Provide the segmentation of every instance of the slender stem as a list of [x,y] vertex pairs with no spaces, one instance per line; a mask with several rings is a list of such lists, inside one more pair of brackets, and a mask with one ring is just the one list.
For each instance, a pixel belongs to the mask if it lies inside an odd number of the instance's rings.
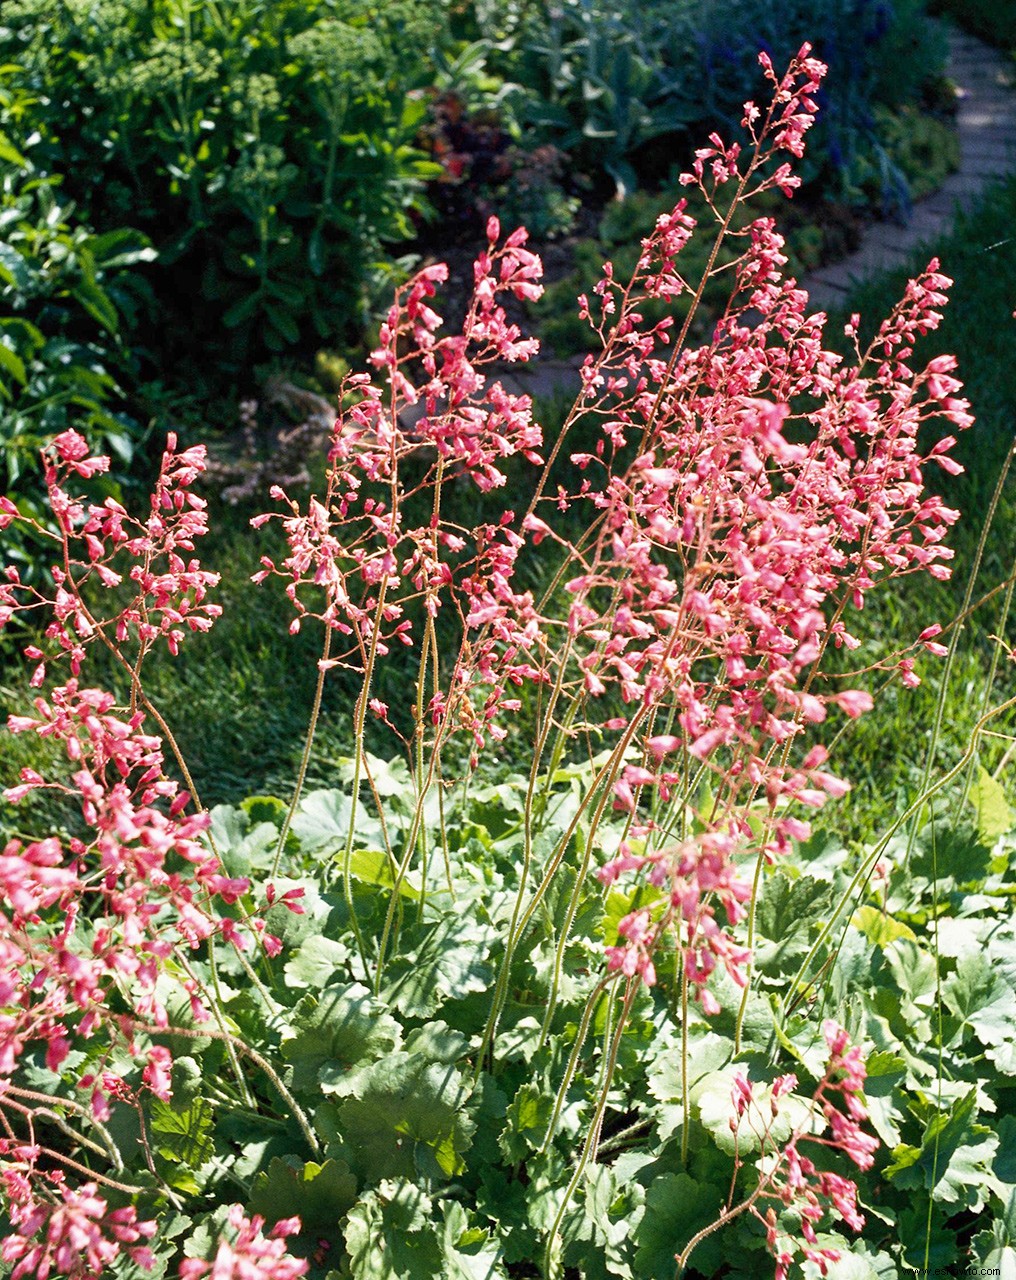
[[261,997],[267,1009],[274,1014],[281,1012],[284,1006],[275,999],[263,984],[256,972],[242,951],[236,948],[236,957],[253,985]]
[[568,826],[557,842],[542,878],[524,911],[520,910],[521,894],[516,897],[516,907],[505,943],[505,953],[477,1060],[479,1070],[492,1044],[507,995],[509,976],[507,959],[512,956],[532,917],[549,888],[585,811],[602,789],[598,813],[593,826],[598,824],[605,802],[604,798],[609,792],[610,783],[641,720],[644,709],[640,708],[631,721],[623,737],[612,751],[608,760],[592,780]]
[[722,1205],[719,1216],[713,1221],[694,1235],[679,1255],[676,1256],[676,1278],[679,1280],[685,1269],[691,1255],[700,1243],[723,1226],[737,1218],[752,1207],[762,1195],[769,1182],[760,1182],[759,1186],[742,1202],[732,1210]]
[[636,978],[628,980],[622,1006],[608,1052],[605,1056],[600,1093],[582,1150],[547,1238],[547,1245],[545,1257],[545,1274],[552,1274],[552,1261],[560,1228],[572,1198],[590,1161],[594,1160],[609,1095],[610,1084],[616,1064],[622,1037],[635,995],[641,980]]
[[38,1153],[56,1161],[84,1175],[87,1179],[96,1181],[104,1185],[128,1195],[135,1196],[143,1196],[152,1194],[152,1188],[128,1184],[100,1173],[93,1169],[54,1149],[33,1143]]
[[270,873],[272,880],[277,876],[290,828],[297,809],[304,785],[312,751],[317,726],[319,721],[332,637],[332,627],[326,623],[322,655],[318,665],[318,671],[312,708],[296,782],[291,800],[284,819]]
[[25,1089],[8,1082],[4,1086],[3,1094],[42,1104],[48,1108],[59,1106],[89,1122],[103,1139],[104,1149],[84,1138],[80,1134],[76,1135],[78,1141],[82,1141],[87,1145],[93,1145],[96,1151],[107,1156],[119,1172],[123,1169],[122,1159],[111,1135],[103,1123],[96,1118],[90,1109],[72,1100],[56,1095]]
[[[73,1142],[106,1159],[110,1159],[110,1153],[101,1145],[72,1128],[63,1117],[49,1107],[39,1105],[32,1107],[14,1100],[8,1087],[0,1101],[0,1106],[6,1105],[14,1109],[17,1114],[25,1116],[30,1121],[37,1119],[45,1119],[51,1123]],[[119,1171],[124,1170],[118,1152],[114,1167]]]
[[634,1122],[629,1126],[612,1135],[609,1140],[600,1144],[599,1149],[599,1155],[603,1156],[623,1148],[629,1140],[650,1129],[654,1122],[648,1117]]
[[442,858],[448,890],[452,904],[456,902],[456,897],[449,852],[449,840],[446,817],[442,779],[438,777],[438,800]]
[[594,1013],[601,997],[608,987],[620,979],[620,974],[609,974],[598,982],[587,999],[562,1080],[556,1094],[554,1107],[539,1154],[546,1154],[555,1135],[568,1090],[573,1080]]
[[[424,776],[424,724],[427,669],[430,664],[434,674],[434,685],[437,685],[438,651],[432,617],[428,615],[428,623],[425,629],[416,692],[416,776],[418,780]],[[421,825],[419,832],[423,845],[422,866],[420,880],[420,895],[417,905],[417,921],[422,923],[426,899],[429,864],[429,847],[425,825]],[[435,525],[439,517],[438,500],[440,489],[443,459],[439,463],[436,487],[433,521]],[[425,796],[417,796],[417,808],[422,810],[425,800]],[[432,751],[435,757],[438,749],[438,735],[436,735]]]
[[[756,910],[765,860],[764,843],[756,857],[751,893],[748,905],[746,946],[749,952],[753,954],[756,923]],[[740,1053],[744,1018],[746,1014],[751,983],[746,982],[742,992],[735,1024],[734,1045],[735,1054]]]
[[409,836],[406,841],[406,848],[395,878],[378,949],[374,986],[375,994],[380,992],[387,950],[400,900],[400,891],[411,864],[422,823],[424,801],[433,783],[437,765],[438,754],[436,750],[431,755],[425,779],[420,783]]
[[[688,1161],[690,1120],[689,1070],[689,982],[686,964],[682,963],[681,986],[681,1072],[682,1106],[681,1162],[686,1169]],[[683,949],[678,948],[678,959],[683,960],[684,956]]]
[[[996,484],[982,528],[964,599],[964,609],[969,608],[977,575],[983,557],[989,529],[992,524],[1016,450],[1015,445],[1007,454]],[[958,648],[959,628],[949,647],[946,670],[941,683],[936,711],[936,728],[940,726],[944,711],[947,677]],[[992,656],[991,667],[986,681],[982,702],[982,713],[987,709],[998,665],[999,651],[997,646]],[[1003,601],[999,630],[1000,635],[1004,633],[1004,627],[1011,605],[1013,590],[1013,579],[1011,574]],[[965,800],[972,780],[968,774],[960,801],[961,807]],[[930,750],[925,762],[925,782],[932,764]]]
[[[227,1032],[222,1010],[223,1003],[215,954],[215,936],[208,938],[208,949],[209,967],[214,995],[208,997],[212,1015],[219,1027],[225,1043],[227,1055],[235,1078],[243,1096],[250,1106],[255,1106],[255,1100],[240,1066],[232,1041]],[[184,956],[178,956],[181,966],[193,981],[199,981],[192,967]],[[207,987],[202,984],[202,990],[207,994]]]
[[[944,1052],[942,982],[942,970],[939,929],[939,881],[937,847],[937,828],[935,824],[934,806],[932,806],[931,859],[932,912],[931,923],[934,944],[937,1058],[936,1067],[936,1106],[939,1116],[943,1116]],[[930,1193],[927,1198],[923,1266],[924,1272],[928,1271],[934,1224],[934,1198]],[[938,1185],[941,1153],[941,1125],[936,1125],[934,1129],[930,1178],[927,1185],[932,1188]]]
[[377,656],[377,646],[383,620],[388,581],[387,575],[381,583],[367,659],[364,666],[363,682],[354,710],[354,762],[351,795],[350,815],[343,855],[342,881],[343,885],[343,894],[365,975],[368,971],[366,947],[356,914],[352,891],[351,863],[358,803],[360,777],[365,755],[364,738],[364,728],[371,684]]

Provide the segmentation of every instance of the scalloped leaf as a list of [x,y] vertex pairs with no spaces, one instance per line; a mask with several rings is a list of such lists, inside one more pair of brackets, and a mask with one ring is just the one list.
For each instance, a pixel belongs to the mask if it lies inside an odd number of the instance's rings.
[[295,1034],[282,1042],[282,1056],[293,1065],[293,1088],[343,1095],[351,1090],[356,1071],[399,1048],[402,1041],[402,1027],[371,994],[367,988],[356,982],[330,988],[318,995],[306,995],[296,1006],[292,1019]]
[[392,1053],[358,1074],[353,1095],[339,1107],[339,1129],[356,1165],[371,1183],[383,1178],[420,1176],[441,1181],[463,1174],[465,1168],[464,1155],[470,1148],[475,1125],[465,1110],[472,1089],[463,1076],[451,1066],[432,1063],[414,1054]]
[[357,1181],[345,1161],[329,1159],[320,1164],[313,1162],[300,1163],[294,1160],[275,1157],[255,1179],[247,1207],[248,1213],[261,1214],[269,1225],[291,1216],[300,1216],[302,1232],[316,1236],[339,1236],[338,1225],[357,1200]]

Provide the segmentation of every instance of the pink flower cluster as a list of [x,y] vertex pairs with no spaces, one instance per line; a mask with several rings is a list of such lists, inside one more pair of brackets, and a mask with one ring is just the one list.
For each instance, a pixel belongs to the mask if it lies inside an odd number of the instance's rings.
[[[646,870],[649,882],[665,891],[669,905],[655,918],[648,907],[624,917],[618,927],[622,943],[607,948],[608,966],[630,976],[637,974],[650,986],[655,982],[651,943],[669,927],[678,931],[687,981],[707,1014],[719,1012],[720,1007],[707,984],[718,963],[739,986],[745,986],[748,950],[737,943],[730,929],[744,917],[744,904],[751,896],[751,884],[738,878],[734,858],[737,841],[727,833],[713,832],[641,855],[633,853],[625,841],[618,856],[600,870],[600,879],[611,884],[625,871]],[[716,908],[721,907],[726,917],[726,927],[717,921]]]
[[[680,272],[680,254],[696,227],[683,201],[656,225],[630,282],[616,281],[611,264],[581,310],[604,347],[582,367],[582,391],[561,437],[579,420],[599,420],[603,435],[589,451],[570,453],[577,481],[552,496],[539,487],[516,532],[513,512],[467,530],[442,517],[442,487],[459,475],[486,489],[504,482],[501,460],[517,453],[539,464],[540,435],[527,397],[510,395],[486,368],[529,358],[537,349],[507,319],[499,297],[536,298],[542,269],[519,230],[498,245],[500,228],[492,218],[462,331],[445,337],[432,301],[447,269],[429,266],[399,292],[373,357],[388,386],[353,377],[334,435],[326,493],[303,510],[277,489],[291,553],[280,566],[266,558],[259,578],[282,575],[298,616],[316,616],[348,640],[344,654],[323,661],[351,666],[371,681],[374,661],[393,643],[414,644],[411,601],[428,620],[450,605],[461,619],[461,644],[444,682],[432,655],[425,724],[396,724],[379,698],[363,704],[407,742],[427,732],[435,755],[449,732],[465,728],[477,750],[506,734],[501,719],[521,704],[514,690],[527,681],[558,683],[545,705],[549,719],[569,700],[585,729],[621,734],[642,757],[610,766],[614,807],[632,818],[625,841],[602,878],[643,870],[664,893],[657,908],[631,913],[607,955],[611,968],[653,982],[652,950],[666,930],[677,936],[692,989],[708,1011],[718,1008],[707,982],[718,965],[743,986],[749,954],[733,935],[749,891],[735,869],[740,857],[777,857],[811,830],[800,812],[845,794],[847,784],[826,770],[827,751],[808,737],[833,712],[855,718],[873,705],[867,690],[830,685],[821,668],[828,646],[857,648],[848,620],[871,590],[904,573],[950,574],[944,536],[958,514],[925,488],[923,470],[930,463],[955,472],[952,435],[927,444],[921,427],[937,418],[965,428],[971,420],[949,356],[914,365],[914,341],[939,324],[948,281],[931,262],[862,352],[852,318],[853,363],[824,347],[825,314],[809,312],[807,295],[785,274],[784,243],[769,217],[732,232],[732,211],[758,191],[798,185],[785,156],[800,157],[824,69],[805,45],[782,78],[761,58],[775,94],[766,114],[746,103],[747,149],[713,136],[683,180],[699,186],[724,235],[742,238],[730,299],[705,346],[687,345],[688,321],[675,341],[671,317],[647,326],[643,308],[696,293]],[[512,581],[526,538],[535,546],[549,537],[565,556],[566,619],[556,619]],[[676,845],[661,839],[651,812],[683,795],[690,767],[712,775],[718,791],[710,813],[697,815],[701,833]],[[576,548],[555,527],[555,511],[587,507],[590,535]],[[914,647],[940,654],[935,623],[897,657],[902,682],[916,684]],[[424,524],[406,519],[423,497],[431,516]],[[747,815],[760,807],[765,835],[760,840]],[[422,673],[434,644],[422,637]],[[597,725],[596,700],[612,707]]]
[[[175,982],[197,1020],[208,1018],[206,991],[188,968],[188,957],[215,937],[242,949],[255,937],[270,952],[280,945],[265,933],[263,919],[226,910],[250,891],[248,880],[227,876],[207,840],[208,814],[190,809],[191,797],[166,773],[162,737],[145,731],[147,701],[138,681],[145,654],[160,639],[175,653],[186,631],[205,631],[220,611],[205,598],[216,577],[182,555],[205,530],[204,502],[188,491],[204,465],[203,448],[178,452],[170,438],[146,521],[137,520],[112,498],[97,506],[71,492],[69,481],[86,481],[107,468],[108,459],[90,456],[84,440],[71,430],[56,438],[45,459],[45,477],[58,530],[59,562],[52,567],[53,593],[24,585],[15,569],[8,567],[0,593],[0,624],[42,608],[50,611],[42,642],[27,647],[35,688],[41,687],[54,660],[69,662],[70,678],[35,699],[33,715],[10,715],[7,729],[58,743],[67,759],[67,778],[49,780],[29,768],[3,798],[14,803],[43,788],[78,801],[83,827],[76,837],[9,841],[0,853],[0,1124],[13,1135],[8,1116],[32,1127],[34,1110],[15,1082],[25,1053],[44,1044],[46,1067],[59,1074],[74,1047],[89,1044],[89,1069],[74,1072],[74,1085],[87,1091],[92,1116],[100,1124],[110,1117],[112,1097],[136,1106],[142,1093],[170,1100],[172,1055],[137,1029],[169,1024],[159,986],[174,961]],[[63,1153],[9,1140],[0,1143],[0,1173],[16,1231],[3,1245],[2,1258],[15,1264],[14,1275],[81,1277],[101,1274],[124,1250],[143,1267],[153,1260],[145,1244],[156,1224],[138,1222],[134,1208],[110,1210],[92,1182],[71,1190],[51,1164],[81,1167]],[[131,683],[131,707],[119,708],[112,693],[84,685],[79,678],[89,645],[97,640],[115,650]],[[3,526],[22,518],[8,501],[0,513]],[[292,910],[301,910],[289,892],[280,899]]]
[[[206,602],[207,590],[218,582],[218,575],[202,569],[197,559],[185,559],[181,552],[194,552],[194,539],[207,531],[206,503],[189,489],[205,467],[204,445],[177,452],[175,436],[169,436],[146,520],[134,518],[112,497],[92,505],[67,490],[69,481],[89,478],[108,469],[109,458],[89,456],[88,444],[77,432],[69,429],[54,439],[44,458],[44,476],[51,510],[57,522],[61,561],[51,568],[55,589],[51,597],[23,583],[15,566],[6,567],[0,589],[0,628],[17,612],[41,609],[52,615],[45,636],[68,659],[72,675],[79,675],[86,646],[99,639],[123,653],[133,644],[132,665],[139,674],[145,654],[161,638],[175,655],[187,631],[206,631],[222,611],[219,605]],[[106,590],[110,610],[102,617],[85,599],[94,583]],[[46,654],[34,647],[27,654],[39,663],[32,682],[40,686],[46,675]],[[7,500],[0,510],[0,530],[20,517],[14,504]]]
[[[110,1210],[94,1182],[68,1188],[59,1174],[42,1175],[46,1197],[38,1195],[39,1174],[33,1169],[37,1152],[4,1140],[7,1155],[16,1157],[0,1174],[8,1203],[13,1232],[0,1244],[0,1260],[13,1266],[10,1280],[96,1280],[124,1255],[146,1271],[155,1266],[155,1256],[147,1242],[156,1235],[156,1221],[139,1221],[133,1206]],[[238,1204],[228,1214],[229,1234],[220,1236],[214,1259],[184,1258],[176,1270],[181,1280],[199,1280],[207,1275],[213,1280],[297,1280],[309,1270],[309,1261],[287,1254],[286,1238],[300,1232],[300,1219],[295,1217],[279,1221],[265,1237],[263,1217],[247,1218]]]
[[[601,875],[610,883],[623,871],[648,871],[654,884],[670,888],[653,914],[628,919],[608,957],[611,966],[652,981],[651,946],[673,925],[692,986],[707,1008],[717,1007],[704,986],[717,961],[742,985],[748,956],[728,931],[739,921],[747,888],[731,867],[736,855],[777,857],[811,831],[799,812],[844,794],[848,785],[825,770],[827,751],[807,738],[833,711],[855,718],[873,705],[867,690],[831,686],[821,667],[828,646],[857,648],[848,620],[870,592],[895,577],[922,571],[945,579],[952,553],[942,541],[959,514],[924,486],[925,466],[961,470],[949,456],[956,439],[926,440],[924,424],[943,419],[962,430],[972,422],[950,357],[938,357],[922,368],[913,361],[916,337],[938,326],[948,281],[933,260],[862,352],[852,318],[855,362],[823,347],[824,313],[809,314],[807,295],[784,275],[783,241],[770,218],[746,227],[730,301],[704,347],[673,346],[666,322],[646,332],[641,307],[690,292],[677,263],[694,224],[682,203],[647,238],[635,278],[622,287],[608,266],[598,288],[599,318],[583,298],[581,308],[601,337],[603,352],[583,367],[582,413],[601,420],[603,436],[594,449],[570,455],[582,479],[557,504],[585,504],[599,536],[581,556],[581,571],[568,579],[570,656],[579,670],[575,685],[589,700],[613,693],[629,710],[602,723],[641,747],[641,758],[618,769],[612,781],[615,808],[632,816],[626,840]],[[805,48],[779,83],[774,104],[765,120],[747,103],[750,151],[712,139],[686,180],[699,184],[719,221],[751,193],[776,184],[793,189],[786,171],[766,166],[781,149],[799,155],[823,69]],[[642,816],[684,794],[689,766],[711,776],[717,795],[693,840],[662,844],[655,820]],[[901,681],[917,684],[913,648],[942,653],[933,624],[897,658]],[[761,841],[747,819],[754,808],[765,829]]]
[[[326,661],[364,671],[394,643],[413,644],[410,602],[421,602],[424,619],[451,605],[461,619],[463,645],[447,686],[435,689],[426,709],[430,727],[439,735],[465,728],[479,750],[489,738],[505,736],[497,716],[519,707],[509,688],[542,675],[540,622],[529,594],[511,585],[523,537],[511,527],[515,516],[507,510],[500,521],[463,528],[442,518],[442,486],[467,476],[482,492],[505,484],[504,460],[517,454],[538,466],[542,436],[529,397],[512,394],[484,372],[489,365],[527,361],[539,348],[535,340],[523,339],[499,302],[503,295],[532,300],[541,294],[542,263],[526,246],[526,231],[517,229],[499,246],[500,228],[495,217],[487,225],[488,248],[475,263],[473,295],[460,333],[440,336],[441,318],[429,304],[448,270],[441,264],[425,269],[398,292],[371,360],[387,381],[384,391],[363,374],[349,378],[344,399],[353,401],[336,422],[324,498],[311,499],[305,512],[278,487],[271,495],[291,508],[282,519],[291,552],[279,566],[266,556],[256,581],[276,574],[287,580],[286,591],[295,608],[294,632],[305,616],[316,617],[348,640],[346,652]],[[425,523],[407,520],[407,509],[419,509],[423,495],[429,496]],[[389,708],[373,699],[370,710],[386,722]],[[411,460],[423,474],[406,480]],[[276,516],[265,515],[254,519],[255,527]]]
[[200,1280],[207,1275],[212,1280],[296,1280],[307,1272],[309,1265],[307,1259],[294,1258],[286,1252],[285,1238],[300,1232],[300,1219],[296,1217],[277,1221],[266,1238],[263,1234],[264,1219],[258,1215],[248,1219],[239,1205],[233,1205],[228,1214],[231,1240],[221,1235],[214,1260],[210,1261],[189,1257],[180,1263],[178,1273],[182,1280]]
[[[7,727],[14,733],[31,732],[62,744],[73,770],[69,784],[46,781],[27,769],[20,785],[5,792],[5,799],[16,801],[32,790],[48,787],[78,798],[91,839],[73,838],[64,843],[54,837],[25,845],[13,839],[0,854],[0,945],[4,960],[0,985],[0,1074],[9,1078],[28,1042],[45,1041],[49,1068],[56,1071],[69,1050],[72,1035],[93,1036],[105,1026],[116,1043],[124,1039],[106,998],[124,982],[131,987],[138,1016],[164,1026],[167,1018],[154,990],[166,960],[181,948],[185,953],[217,934],[244,945],[237,922],[216,912],[215,902],[233,903],[249,889],[247,880],[227,877],[200,837],[209,824],[207,814],[187,813],[189,797],[165,776],[160,738],[143,733],[141,712],[126,719],[114,714],[114,696],[100,690],[79,688],[73,679],[36,701],[36,717],[11,716]],[[101,1080],[96,1078],[93,1104],[98,1115],[107,1112]],[[205,1016],[196,985],[189,991],[196,1016]]]
[[46,1198],[40,1198],[24,1169],[33,1169],[37,1153],[23,1146],[4,1153],[18,1157],[0,1172],[13,1231],[0,1245],[0,1260],[12,1265],[11,1280],[33,1277],[37,1280],[90,1280],[102,1275],[123,1254],[147,1271],[154,1266],[154,1256],[146,1243],[156,1232],[156,1221],[139,1221],[133,1206],[110,1210],[93,1182],[74,1188],[64,1185],[61,1175],[48,1174]]
[[[167,1018],[154,989],[169,956],[187,953],[217,934],[242,947],[245,931],[216,905],[235,903],[249,888],[247,880],[228,878],[203,839],[208,815],[187,810],[191,798],[165,773],[162,737],[145,732],[137,682],[146,652],[161,638],[175,653],[186,630],[206,630],[220,611],[205,595],[218,578],[182,556],[206,530],[205,502],[188,491],[204,466],[204,449],[178,451],[170,437],[145,521],[137,520],[111,497],[96,506],[70,491],[69,482],[87,480],[107,468],[109,459],[90,456],[84,438],[69,430],[56,438],[45,458],[45,479],[57,524],[60,562],[53,566],[53,593],[23,585],[12,567],[0,589],[0,622],[46,608],[45,650],[32,643],[25,652],[36,665],[31,684],[40,687],[54,658],[69,661],[71,678],[35,701],[35,715],[11,715],[7,728],[59,743],[71,765],[68,781],[47,780],[29,768],[4,798],[15,803],[39,788],[59,791],[79,802],[87,834],[67,840],[10,841],[0,856],[0,945],[4,960],[0,985],[0,1075],[10,1079],[27,1044],[44,1041],[49,1069],[58,1070],[76,1036],[94,1037],[104,1029],[109,1043],[134,1051],[134,1037],[106,1007],[109,994],[128,985],[139,1017],[164,1026]],[[78,679],[88,646],[98,640],[116,650],[132,681],[132,708],[120,713],[110,692],[83,686]],[[111,1074],[100,1067],[80,1083],[91,1090],[96,1116],[107,1115]],[[169,1096],[157,1048],[143,1049],[147,1085]],[[197,984],[184,981],[196,1017],[206,1016]]]
[[[859,1047],[850,1045],[846,1031],[830,1019],[822,1025],[829,1054],[826,1070],[812,1097],[812,1120],[821,1123],[822,1132],[814,1132],[814,1125],[796,1130],[781,1150],[763,1162],[758,1194],[751,1201],[751,1212],[766,1228],[767,1243],[776,1260],[776,1280],[785,1280],[797,1253],[817,1265],[821,1274],[826,1275],[828,1263],[840,1260],[839,1250],[819,1246],[816,1229],[830,1207],[852,1230],[861,1230],[865,1221],[857,1207],[857,1186],[852,1180],[817,1168],[814,1161],[800,1151],[802,1143],[809,1143],[845,1154],[861,1171],[871,1168],[879,1141],[860,1127],[868,1118],[863,1095],[865,1070]],[[732,1093],[735,1114],[730,1124],[736,1136],[746,1117],[752,1117],[753,1088],[745,1076],[737,1076]],[[775,1207],[770,1206],[764,1214],[757,1206],[759,1200],[775,1201],[799,1220],[800,1241],[793,1238],[780,1225]],[[773,1120],[779,1112],[779,1099],[797,1087],[797,1077],[789,1074],[776,1081],[771,1091],[771,1112]],[[765,1150],[766,1133],[759,1134]]]

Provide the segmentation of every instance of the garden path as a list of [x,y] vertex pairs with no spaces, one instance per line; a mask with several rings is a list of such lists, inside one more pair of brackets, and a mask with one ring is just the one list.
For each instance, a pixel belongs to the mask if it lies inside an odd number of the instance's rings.
[[[957,213],[969,209],[986,187],[1016,169],[1016,72],[1011,61],[997,50],[964,33],[953,30],[950,34],[946,75],[955,83],[958,93],[957,125],[960,145],[960,165],[938,191],[916,203],[906,226],[885,222],[872,223],[865,230],[860,249],[841,261],[803,276],[800,283],[809,293],[813,310],[829,310],[844,304],[853,285],[905,262],[919,246],[949,233]],[[576,393],[579,383],[577,370],[582,357],[567,361],[541,359],[527,368],[514,369],[501,379],[509,392],[544,397]]]

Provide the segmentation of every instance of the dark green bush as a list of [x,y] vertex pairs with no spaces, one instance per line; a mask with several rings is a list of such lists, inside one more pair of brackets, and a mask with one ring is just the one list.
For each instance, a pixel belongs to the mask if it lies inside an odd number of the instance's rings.
[[[73,427],[116,460],[122,473],[130,463],[138,437],[138,425],[122,412],[122,396],[117,379],[129,364],[120,339],[121,318],[132,316],[142,298],[129,267],[155,256],[144,236],[123,227],[96,234],[78,218],[74,203],[67,199],[60,177],[40,170],[32,156],[44,149],[38,137],[22,151],[11,136],[0,134],[0,487],[24,508],[39,512],[40,487],[37,478],[40,448],[56,434]],[[5,119],[17,125],[26,107],[25,98],[0,83],[0,105]],[[32,548],[19,544],[10,553],[27,577],[34,558]]]
[[420,149],[429,96],[438,91],[500,105],[501,123],[523,148],[511,170],[533,175],[526,153],[569,156],[567,180],[547,176],[498,188],[498,199],[556,232],[567,228],[575,211],[574,174],[609,175],[620,191],[664,179],[688,130],[739,118],[741,101],[760,88],[756,52],[767,47],[778,66],[808,37],[831,66],[813,176],[858,200],[906,200],[899,164],[880,140],[876,109],[911,101],[940,64],[942,46],[920,0],[790,0],[777,6],[766,0],[626,0],[608,5],[599,0],[521,0],[512,6],[480,0],[454,7],[427,0],[6,0],[0,20],[0,61],[25,105],[25,123],[42,136],[37,147],[42,172],[64,175],[63,189],[85,223],[102,231],[132,225],[148,236],[159,257],[144,272],[155,301],[131,334],[145,376],[208,401],[279,353],[348,346],[362,339],[374,300],[388,293],[395,245],[408,246],[428,212],[426,181],[448,175]]
[[65,187],[92,225],[106,228],[130,222],[149,236],[160,258],[149,274],[160,307],[143,339],[157,365],[245,370],[271,352],[349,338],[359,331],[370,286],[388,271],[380,246],[412,236],[424,181],[434,168],[412,145],[426,105],[412,92],[428,82],[429,52],[447,36],[444,8],[437,0],[223,0],[7,0],[0,29],[0,62],[16,64],[18,82],[37,99],[32,114],[46,126],[50,168],[66,175]]
[[931,0],[930,6],[933,12],[947,16],[972,34],[1003,49],[1016,52],[1016,4],[1011,0]]

